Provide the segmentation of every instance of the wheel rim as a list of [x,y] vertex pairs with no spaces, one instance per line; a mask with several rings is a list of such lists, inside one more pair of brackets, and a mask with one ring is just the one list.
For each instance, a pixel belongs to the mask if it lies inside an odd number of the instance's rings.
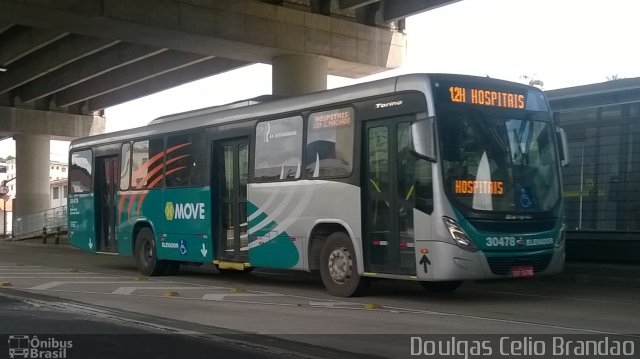
[[141,258],[144,264],[147,265],[152,261],[153,257],[153,249],[150,242],[149,241],[145,241],[143,245],[143,249],[141,254]]
[[353,263],[350,252],[344,247],[336,247],[330,254],[328,260],[328,265],[330,277],[332,281],[338,284],[343,284],[348,281],[351,277],[352,273],[352,265]]

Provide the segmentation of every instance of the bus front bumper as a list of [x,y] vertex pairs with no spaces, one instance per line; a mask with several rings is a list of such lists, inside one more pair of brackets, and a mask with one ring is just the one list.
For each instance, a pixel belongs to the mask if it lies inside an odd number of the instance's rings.
[[433,281],[474,280],[512,278],[518,273],[514,269],[531,267],[534,276],[554,274],[560,273],[564,269],[565,257],[565,245],[556,248],[516,252],[488,252],[480,251],[472,252],[464,250],[450,243],[430,241],[417,241],[416,246],[416,266],[418,280]]

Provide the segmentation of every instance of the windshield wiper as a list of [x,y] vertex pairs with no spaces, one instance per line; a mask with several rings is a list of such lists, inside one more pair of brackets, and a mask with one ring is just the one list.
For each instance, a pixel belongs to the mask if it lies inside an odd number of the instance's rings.
[[500,148],[502,152],[507,153],[509,153],[509,149],[506,142],[503,139],[498,133],[491,123],[490,123],[482,113],[476,113],[475,115],[478,117],[484,126],[484,128],[488,130],[488,131]]

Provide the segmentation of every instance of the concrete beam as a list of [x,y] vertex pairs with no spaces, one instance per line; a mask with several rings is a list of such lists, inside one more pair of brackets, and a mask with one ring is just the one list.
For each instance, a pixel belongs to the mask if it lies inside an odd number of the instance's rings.
[[[406,46],[405,40],[398,42],[398,33],[388,29],[367,26],[367,31],[343,31],[359,25],[352,21],[269,4],[257,1],[244,0],[230,1],[224,0],[190,1],[167,0],[163,1],[136,0],[133,6],[130,2],[87,0],[80,3],[49,0],[30,0],[22,1],[0,0],[0,21],[14,22],[37,27],[50,27],[81,34],[162,48],[166,47],[177,50],[250,62],[271,63],[272,57],[288,55],[313,55],[328,58],[328,74],[342,76],[359,77],[399,66]],[[38,16],[45,11],[47,16]],[[78,11],[74,6],[83,8]]]
[[460,1],[461,0],[404,0],[400,1],[383,1],[383,19],[387,22],[399,20],[415,14],[447,5]]
[[345,10],[349,10],[354,9],[368,5],[375,2],[377,2],[380,0],[339,0],[339,5],[340,9]]
[[186,53],[170,50],[144,60],[133,63],[87,81],[81,83],[71,88],[58,92],[55,96],[56,107],[64,107],[78,103],[97,96],[108,93],[157,76],[187,66],[212,58],[214,56],[206,56]]
[[118,40],[101,39],[75,35],[70,35],[40,51],[38,56],[30,56],[19,63],[0,77],[0,94],[9,91],[77,60],[114,45],[118,43]]
[[0,137],[18,134],[43,135],[48,136],[55,140],[64,140],[68,141],[80,137],[104,133],[106,123],[104,117],[88,115],[77,115],[59,112],[45,111],[30,109],[0,106]]
[[63,67],[23,86],[19,90],[19,97],[22,102],[28,102],[36,100],[99,76],[119,68],[161,53],[168,50],[145,46],[120,43],[108,49],[89,56],[76,62],[71,66]]
[[239,68],[248,65],[249,63],[240,61],[221,58],[213,58],[163,74],[148,80],[142,81],[115,91],[93,98],[88,101],[88,111],[96,111],[128,101],[145,96],[196,80]]
[[40,29],[21,27],[15,27],[3,35],[5,38],[0,44],[0,65],[6,66],[33,52],[46,46],[68,35],[70,33],[52,29]]

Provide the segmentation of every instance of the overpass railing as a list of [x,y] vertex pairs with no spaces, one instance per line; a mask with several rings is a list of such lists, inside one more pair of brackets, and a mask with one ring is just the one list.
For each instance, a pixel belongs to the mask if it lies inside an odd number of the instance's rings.
[[58,227],[62,231],[67,231],[67,205],[58,207],[20,217],[15,219],[13,225],[13,239],[15,240],[33,237],[42,235],[43,227],[46,227],[49,232],[55,231]]

